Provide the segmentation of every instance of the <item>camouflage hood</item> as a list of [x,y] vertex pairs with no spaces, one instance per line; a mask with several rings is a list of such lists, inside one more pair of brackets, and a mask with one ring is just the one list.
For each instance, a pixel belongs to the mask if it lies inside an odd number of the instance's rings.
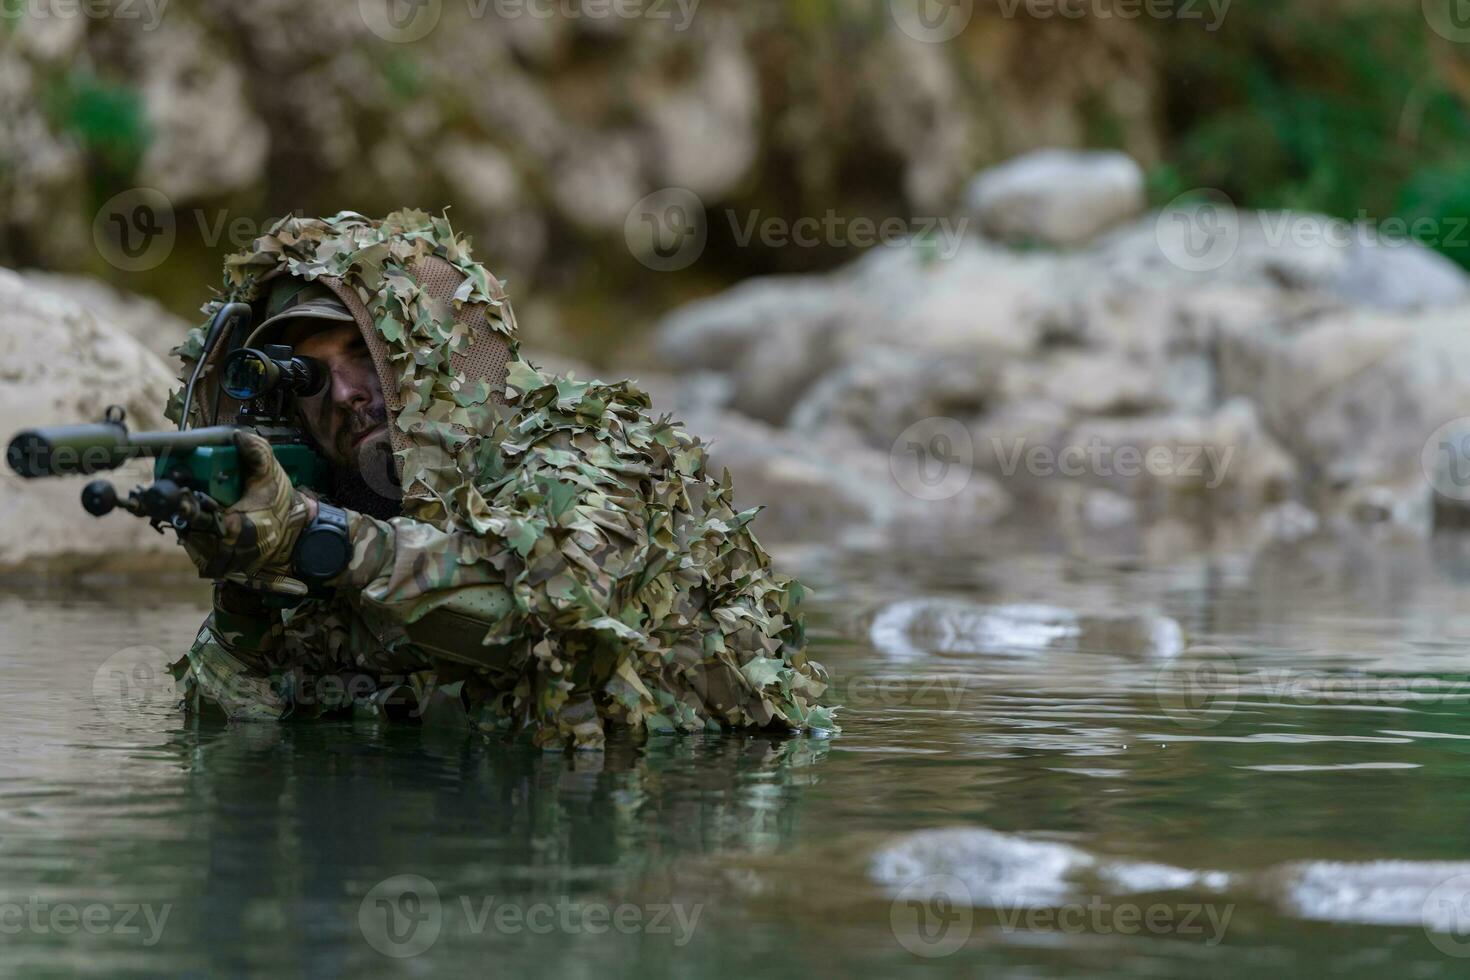
[[[473,457],[461,453],[474,436],[489,432],[497,415],[504,413],[507,366],[516,345],[516,323],[502,283],[471,257],[468,241],[455,233],[447,220],[405,209],[377,222],[348,211],[327,219],[283,218],[246,250],[226,258],[221,296],[203,308],[210,318],[225,302],[257,303],[278,276],[291,276],[328,287],[351,311],[374,359],[391,419],[390,436],[404,496],[404,514],[443,526],[449,512],[445,497],[472,478]],[[195,413],[211,413],[217,398],[221,405],[220,422],[232,420],[239,406],[217,390],[217,366],[230,344],[222,339],[196,393]],[[189,372],[200,353],[205,330],[201,325],[176,352]],[[175,402],[169,415],[177,421],[179,406]]]
[[[204,309],[212,315],[226,301],[256,302],[269,279],[286,274],[327,285],[354,314],[383,380],[406,517],[453,532],[452,547],[414,557],[414,583],[426,609],[475,569],[509,594],[514,611],[487,626],[482,646],[503,652],[506,670],[488,679],[468,706],[482,727],[531,726],[541,744],[599,745],[607,722],[645,730],[725,728],[834,729],[831,709],[817,704],[826,686],[823,668],[805,658],[800,584],[777,574],[749,527],[759,508],[735,511],[730,476],[709,476],[705,446],[667,417],[653,418],[649,397],[630,382],[585,381],[541,372],[518,356],[515,320],[501,283],[479,264],[445,219],[403,210],[376,222],[347,211],[327,220],[284,218],[248,250],[226,259],[223,295]],[[203,413],[216,397],[213,370],[204,374],[193,411]],[[201,327],[176,352],[189,372],[203,344]],[[236,409],[224,396],[221,422]]]

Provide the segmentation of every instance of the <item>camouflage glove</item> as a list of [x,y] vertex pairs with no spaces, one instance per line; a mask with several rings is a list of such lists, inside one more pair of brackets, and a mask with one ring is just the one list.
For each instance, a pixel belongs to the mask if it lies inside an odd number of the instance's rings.
[[183,545],[204,578],[234,582],[256,590],[304,594],[307,586],[292,577],[291,561],[298,537],[311,518],[315,501],[292,486],[288,476],[275,458],[267,441],[254,433],[240,431],[235,437],[245,483],[243,497],[219,515],[214,532],[192,532],[183,536]]

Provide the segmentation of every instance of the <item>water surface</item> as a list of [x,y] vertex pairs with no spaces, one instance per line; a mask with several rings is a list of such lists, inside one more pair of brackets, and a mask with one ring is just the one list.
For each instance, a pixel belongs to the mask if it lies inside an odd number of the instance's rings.
[[[226,727],[184,724],[156,667],[191,641],[208,597],[197,589],[12,584],[0,593],[0,971],[21,976],[291,975],[886,976],[911,965],[958,976],[1462,976],[1470,959],[1470,884],[1470,818],[1469,541],[1446,537],[1431,544],[1310,543],[1285,551],[1154,560],[1007,542],[869,553],[788,552],[784,563],[816,587],[810,633],[848,708],[839,738],[666,737],[569,758],[428,729],[349,722]],[[935,600],[951,617],[898,641],[873,625],[898,604]],[[1177,621],[1181,643],[1155,642],[1158,631],[1087,627],[1136,614]],[[1036,628],[1037,605],[1083,614],[1084,627]],[[1026,629],[1007,631],[1006,609],[1029,608]]]

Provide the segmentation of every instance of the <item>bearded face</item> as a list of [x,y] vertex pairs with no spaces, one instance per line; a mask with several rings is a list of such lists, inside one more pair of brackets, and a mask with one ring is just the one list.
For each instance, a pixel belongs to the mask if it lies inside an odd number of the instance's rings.
[[288,332],[285,338],[297,355],[314,358],[323,364],[329,379],[317,395],[296,400],[301,421],[315,445],[339,473],[351,474],[385,497],[398,497],[398,486],[393,474],[387,410],[378,375],[368,349],[356,324],[344,323],[321,326],[319,322],[301,321],[301,327]]

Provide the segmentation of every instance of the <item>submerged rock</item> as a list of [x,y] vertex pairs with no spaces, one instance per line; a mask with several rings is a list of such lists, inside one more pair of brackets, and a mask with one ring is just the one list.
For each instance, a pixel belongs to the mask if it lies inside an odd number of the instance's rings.
[[[1229,886],[1232,877],[1221,872],[1196,871],[1149,862],[1118,860],[1098,856],[1075,846],[974,827],[954,827],[919,831],[902,836],[878,850],[869,863],[869,876],[888,892],[918,898],[912,890],[931,876],[950,898],[967,898],[973,907],[1009,908],[1054,906],[1073,901],[1101,886],[1114,895],[1195,889],[1217,891]],[[947,886],[953,880],[962,884],[959,890]]]
[[1261,877],[1257,888],[1289,914],[1308,919],[1381,925],[1421,925],[1430,930],[1464,933],[1464,910],[1470,906],[1470,862],[1380,861],[1356,863],[1313,861],[1286,864]]
[[960,880],[973,906],[995,906],[1013,904],[1047,905],[1064,903],[1078,891],[1074,876],[1096,863],[1092,855],[1069,845],[1028,839],[979,828],[950,828],[911,833],[880,850],[870,862],[870,874],[877,882],[895,893],[928,876],[947,876]]
[[880,847],[868,862],[869,877],[888,893],[918,899],[927,885],[975,908],[1054,907],[1098,893],[1121,895],[1176,891],[1257,897],[1296,917],[1329,922],[1392,926],[1419,926],[1434,933],[1463,934],[1466,903],[1470,901],[1470,862],[1439,861],[1291,862],[1254,872],[1199,870],[1098,855],[1072,845],[1033,839],[976,827],[955,827],[911,832]]
[[894,602],[878,612],[868,629],[872,644],[891,658],[906,661],[932,656],[982,654],[1022,655],[1065,649],[1151,659],[1170,659],[1184,649],[1184,631],[1176,619],[1148,613],[1086,614],[1050,605],[981,605],[962,600],[925,598]]

